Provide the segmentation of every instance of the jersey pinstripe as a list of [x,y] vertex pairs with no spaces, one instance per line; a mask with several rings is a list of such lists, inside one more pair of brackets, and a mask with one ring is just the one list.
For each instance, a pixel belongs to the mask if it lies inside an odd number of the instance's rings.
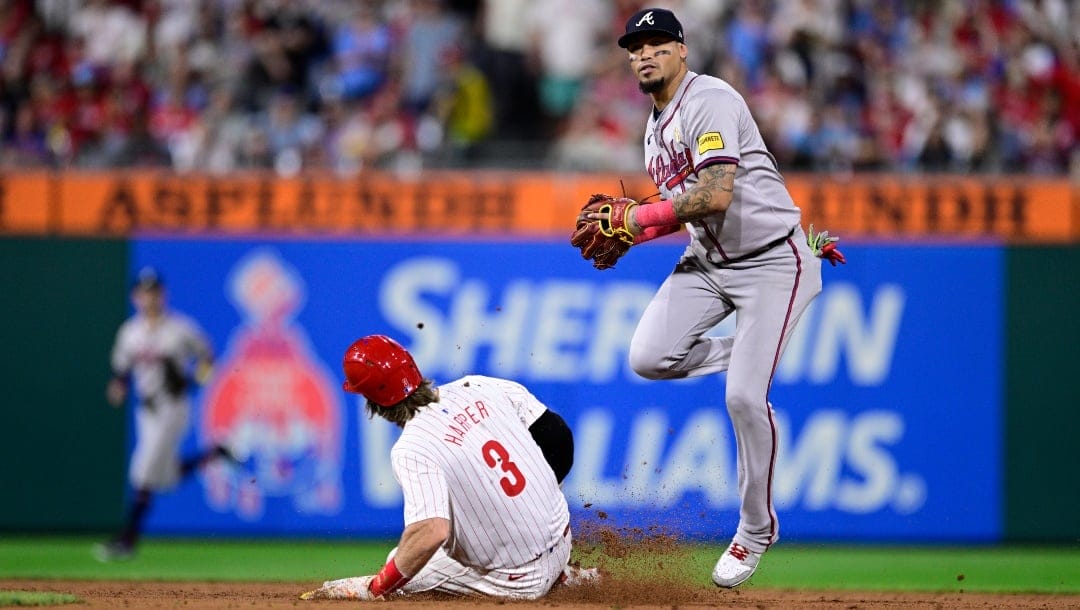
[[391,453],[391,463],[405,498],[404,525],[436,516],[451,520],[451,536],[445,547],[450,557],[469,567],[492,570],[524,566],[545,554],[563,539],[569,524],[568,506],[552,471],[529,432],[526,421],[534,421],[546,408],[519,383],[481,376],[467,376],[439,387],[440,401],[420,410],[405,426]]
[[698,173],[705,168],[720,163],[737,164],[733,199],[727,211],[687,225],[691,238],[691,248],[698,255],[717,262],[745,255],[789,234],[801,221],[801,211],[792,200],[775,160],[767,149],[749,109],[742,96],[726,82],[716,77],[688,72],[668,105],[659,113],[651,113],[644,137],[646,167],[664,199],[670,199],[692,188],[698,181]]

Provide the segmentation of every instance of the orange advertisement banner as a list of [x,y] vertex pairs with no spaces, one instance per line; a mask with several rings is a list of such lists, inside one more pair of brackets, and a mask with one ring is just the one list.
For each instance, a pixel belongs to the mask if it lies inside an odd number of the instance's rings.
[[[592,192],[621,193],[641,199],[657,191],[646,176],[542,172],[428,171],[411,177],[372,172],[348,179],[325,175],[280,178],[267,174],[241,174],[219,177],[151,172],[81,173],[0,173],[0,234],[98,235],[111,236],[142,232],[219,235],[261,233],[334,236],[412,234],[419,233],[548,237],[567,235],[579,208]],[[1012,242],[1080,242],[1080,196],[1067,179],[994,177],[859,175],[846,180],[816,175],[797,175],[787,178],[789,190],[803,212],[804,224],[813,223],[847,239],[872,238],[1000,239]]]

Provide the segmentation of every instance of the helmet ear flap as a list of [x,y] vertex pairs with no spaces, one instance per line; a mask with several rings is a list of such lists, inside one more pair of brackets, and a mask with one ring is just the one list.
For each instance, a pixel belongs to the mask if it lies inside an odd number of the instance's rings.
[[372,375],[373,371],[373,367],[366,365],[361,361],[355,359],[351,359],[347,356],[343,363],[346,379],[343,383],[343,390],[354,393],[362,393],[362,388],[364,388]]
[[371,335],[357,340],[346,350],[343,360],[343,368],[346,379],[343,384],[343,389],[348,392],[360,394],[372,402],[381,406],[388,407],[400,402],[410,395],[420,384],[423,378],[411,355],[404,347],[389,337],[382,335]]

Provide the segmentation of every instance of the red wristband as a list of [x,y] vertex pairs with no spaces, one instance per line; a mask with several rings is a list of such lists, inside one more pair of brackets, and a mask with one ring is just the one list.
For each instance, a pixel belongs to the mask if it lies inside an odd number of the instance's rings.
[[411,579],[402,574],[397,567],[394,559],[392,557],[373,579],[369,587],[371,594],[376,597],[380,597],[393,592],[406,584]]
[[681,223],[677,218],[672,200],[663,200],[650,204],[639,205],[634,213],[634,219],[640,228],[648,227],[676,225]]

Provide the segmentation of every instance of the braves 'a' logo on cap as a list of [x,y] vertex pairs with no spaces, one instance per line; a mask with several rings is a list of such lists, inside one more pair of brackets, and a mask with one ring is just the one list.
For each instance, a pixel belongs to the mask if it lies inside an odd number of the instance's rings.
[[635,26],[636,27],[641,27],[643,23],[647,23],[649,25],[654,25],[653,11],[649,11],[639,19]]

